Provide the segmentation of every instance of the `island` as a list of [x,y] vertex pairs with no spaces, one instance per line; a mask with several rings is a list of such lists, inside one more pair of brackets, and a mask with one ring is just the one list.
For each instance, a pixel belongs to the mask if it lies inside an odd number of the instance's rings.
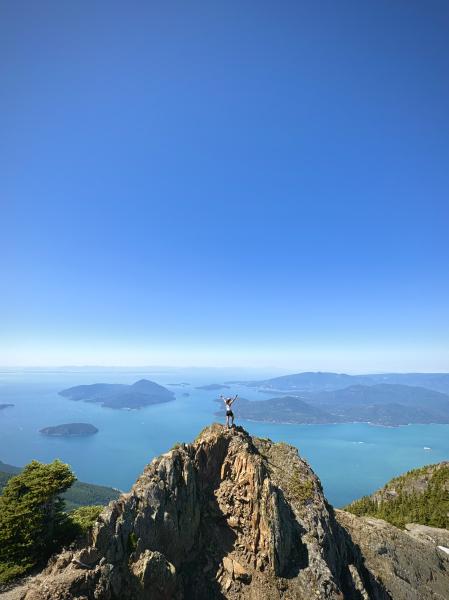
[[7,403],[3,403],[5,404],[0,404],[0,410],[1,410],[5,409],[9,407],[13,407],[14,405],[15,404]]
[[375,385],[355,385],[342,389],[332,391],[306,392],[297,395],[277,396],[267,400],[252,400],[239,399],[233,406],[233,410],[237,418],[278,423],[294,423],[315,424],[360,422],[392,427],[411,424],[449,423],[449,395],[421,387],[398,384],[379,384]]
[[197,386],[195,389],[212,391],[224,389],[229,389],[230,387],[229,385],[221,384],[207,384],[209,385]]
[[168,402],[175,399],[175,393],[154,382],[144,379],[142,379],[131,385],[123,384],[95,383],[97,384],[73,386],[58,393],[64,397],[74,401],[81,401],[93,403],[99,403],[104,407],[116,409],[139,409],[148,406]]
[[98,429],[91,424],[87,423],[70,423],[46,427],[40,430],[40,433],[47,436],[54,437],[83,437],[92,435],[97,433]]

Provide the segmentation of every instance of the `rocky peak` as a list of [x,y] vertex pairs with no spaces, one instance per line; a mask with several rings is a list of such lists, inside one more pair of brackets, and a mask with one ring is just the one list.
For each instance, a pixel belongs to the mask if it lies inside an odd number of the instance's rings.
[[333,509],[325,500],[319,480],[294,447],[249,436],[242,428],[228,429],[216,424],[205,429],[193,443],[180,445],[150,463],[129,492],[110,504],[99,517],[85,547],[65,551],[51,561],[47,569],[35,580],[21,598],[28,600],[141,600],[286,599],[391,599],[386,587],[365,565],[359,547],[354,544],[347,530],[336,521]]

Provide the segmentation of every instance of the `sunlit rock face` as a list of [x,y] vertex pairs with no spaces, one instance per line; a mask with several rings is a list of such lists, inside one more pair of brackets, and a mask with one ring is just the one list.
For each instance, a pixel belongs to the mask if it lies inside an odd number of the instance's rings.
[[[150,463],[130,491],[108,506],[100,516],[85,547],[63,552],[52,560],[46,570],[32,582],[22,598],[28,600],[189,600],[238,599],[259,600],[267,598],[289,600],[334,599],[346,600],[408,598],[413,596],[391,594],[388,577],[378,577],[374,561],[364,562],[359,538],[354,545],[352,531],[361,536],[352,522],[338,524],[332,509],[325,500],[319,480],[293,446],[250,437],[242,428],[228,429],[214,424],[204,430],[193,443],[180,445]],[[436,595],[421,595],[422,599],[440,597]],[[409,537],[411,544],[420,542]],[[403,560],[415,560],[411,555]]]

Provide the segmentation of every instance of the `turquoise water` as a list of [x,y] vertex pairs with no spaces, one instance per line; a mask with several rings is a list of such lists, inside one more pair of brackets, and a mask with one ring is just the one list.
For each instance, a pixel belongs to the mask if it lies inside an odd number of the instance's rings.
[[[0,403],[14,403],[15,407],[0,411],[0,461],[20,466],[34,459],[48,462],[57,457],[70,464],[80,480],[128,489],[147,463],[156,455],[166,451],[177,441],[192,441],[201,429],[218,418],[213,413],[221,408],[215,401],[217,392],[197,390],[193,386],[233,379],[228,372],[222,379],[197,369],[191,372],[101,372],[21,372],[0,374]],[[392,477],[412,468],[449,459],[449,425],[416,425],[398,428],[387,428],[361,424],[301,425],[242,422],[243,426],[252,434],[290,443],[298,447],[322,481],[328,499],[337,507],[376,489]],[[188,381],[192,384],[189,388],[170,387],[176,394],[176,401],[135,411],[105,409],[98,405],[74,402],[61,397],[57,392],[67,387],[87,383],[103,382],[132,383],[143,376],[164,385],[173,382]],[[40,428],[72,421],[90,422],[100,429],[99,433],[89,438],[47,438],[38,433]],[[250,399],[260,399],[261,394],[234,385],[230,391]],[[191,397],[181,396],[187,390]]]

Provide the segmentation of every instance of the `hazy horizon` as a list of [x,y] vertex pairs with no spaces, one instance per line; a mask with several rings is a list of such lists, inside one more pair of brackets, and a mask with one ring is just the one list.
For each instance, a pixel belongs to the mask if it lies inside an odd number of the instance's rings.
[[[267,370],[271,369],[292,372],[316,371],[359,373],[408,372],[449,372],[449,348],[434,345],[428,349],[421,347],[419,351],[413,348],[365,348],[357,353],[344,347],[340,350],[329,347],[322,349],[317,348],[310,351],[289,351],[279,342],[274,353],[270,353],[264,348],[255,353],[227,350],[223,347],[217,347],[212,351],[195,353],[192,348],[184,351],[141,353],[133,349],[128,352],[103,353],[113,358],[103,360],[101,355],[90,356],[89,351],[60,351],[57,358],[51,356],[47,358],[43,349],[36,348],[36,360],[29,359],[23,351],[15,353],[9,348],[4,354],[0,354],[0,367],[59,367],[70,366],[83,367],[142,368],[146,367],[157,368],[165,367],[176,368],[215,368]],[[153,360],[146,360],[144,356],[152,356]]]
[[398,374],[449,374],[449,371],[434,371],[430,370],[410,371],[354,371],[349,369],[341,370],[313,369],[309,370],[298,368],[288,368],[268,366],[261,367],[248,365],[243,367],[240,365],[230,365],[226,366],[222,365],[207,366],[203,365],[159,365],[155,364],[151,365],[138,364],[132,365],[109,365],[105,364],[89,365],[82,364],[62,365],[0,365],[0,371],[27,371],[31,370],[42,371],[52,370],[57,371],[84,370],[94,372],[120,371],[152,374],[163,374],[164,372],[181,371],[209,371],[213,372],[234,371],[250,372],[273,373],[272,377],[303,373],[330,373],[354,375],[378,375],[395,373]]

